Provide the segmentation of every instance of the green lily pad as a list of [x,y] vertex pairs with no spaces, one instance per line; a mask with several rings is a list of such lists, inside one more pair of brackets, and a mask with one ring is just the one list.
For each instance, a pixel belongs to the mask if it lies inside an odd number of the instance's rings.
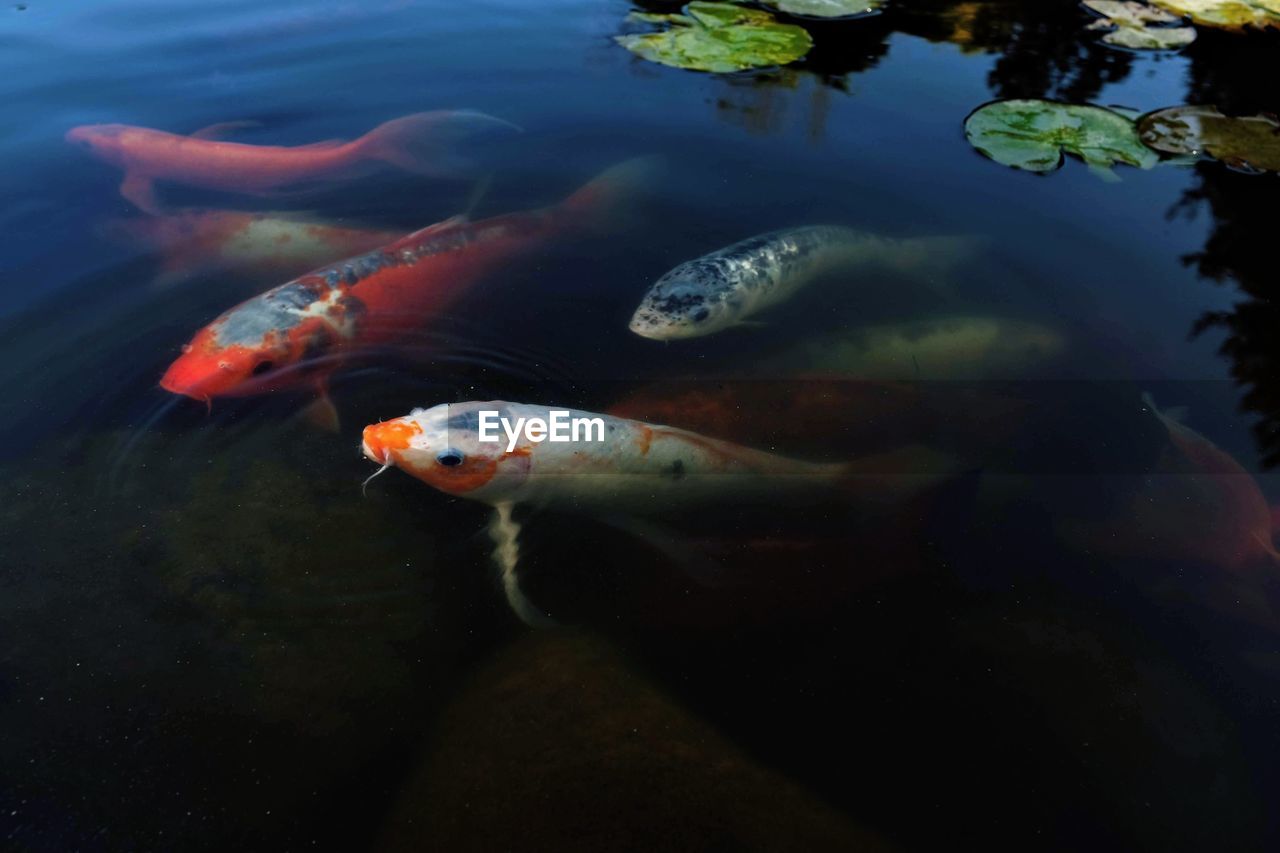
[[1264,115],[1237,117],[1226,116],[1211,106],[1180,106],[1155,111],[1141,118],[1137,125],[1141,141],[1154,150],[1172,154],[1209,156],[1237,169],[1259,172],[1280,172],[1280,122],[1275,117]]
[[1188,16],[1195,24],[1230,30],[1238,30],[1248,27],[1261,29],[1269,27],[1280,29],[1280,0],[1150,0],[1154,5],[1179,15]]
[[695,1],[686,6],[683,15],[664,15],[642,14],[630,16],[632,21],[668,25],[667,29],[658,32],[617,36],[614,40],[643,59],[678,68],[723,73],[755,68],[784,65],[802,58],[812,46],[812,40],[806,30],[794,25],[778,23],[768,12],[723,3]]
[[1077,156],[1099,175],[1109,180],[1117,180],[1110,167],[1118,162],[1148,170],[1159,161],[1158,155],[1141,143],[1132,120],[1113,111],[1093,106],[1064,104],[1041,100],[1008,100],[991,102],[975,110],[965,121],[965,134],[972,146],[987,157],[1010,167],[1041,173],[1054,171],[1061,166],[1064,152]]
[[884,5],[885,0],[760,0],[764,4],[787,14],[803,17],[830,19],[852,18],[866,15],[874,12]]
[[1129,0],[1084,0],[1082,5],[1102,17],[1090,25],[1088,29],[1105,31],[1101,39],[1104,43],[1124,48],[1142,50],[1175,50],[1184,47],[1195,39],[1196,33],[1193,27],[1181,26],[1182,18],[1151,6]]

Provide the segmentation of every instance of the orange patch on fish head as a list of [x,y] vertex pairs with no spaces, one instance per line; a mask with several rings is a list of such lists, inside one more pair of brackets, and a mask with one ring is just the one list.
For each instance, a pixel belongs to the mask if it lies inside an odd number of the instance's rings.
[[[418,410],[406,417],[369,426],[365,428],[363,449],[366,456],[379,464],[391,463],[438,490],[453,495],[484,500],[499,499],[522,482],[529,471],[531,447],[518,446],[508,453],[503,442],[480,442],[474,430],[450,420],[450,406],[446,404],[425,410]],[[454,410],[460,410],[468,404],[458,404]]]
[[407,418],[399,418],[393,420],[381,422],[367,426],[363,429],[362,449],[366,457],[379,464],[396,463],[396,456],[409,449],[412,437],[421,433],[421,429],[415,421]]
[[218,346],[207,326],[200,331],[192,341],[183,347],[183,353],[169,366],[159,384],[167,391],[207,402],[216,397],[235,396],[257,393],[261,390],[261,378],[276,366],[277,348],[268,346],[253,348],[242,345]]

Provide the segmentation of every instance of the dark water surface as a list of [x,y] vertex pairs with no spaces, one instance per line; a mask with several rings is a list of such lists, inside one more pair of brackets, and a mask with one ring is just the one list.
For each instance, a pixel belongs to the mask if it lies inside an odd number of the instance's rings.
[[[1072,0],[902,1],[865,20],[815,25],[812,54],[784,70],[712,76],[646,64],[613,43],[633,6],[624,0],[436,2],[28,2],[0,9],[0,87],[8,120],[0,137],[0,394],[0,839],[15,850],[582,849],[935,849],[960,843],[1028,849],[1276,850],[1280,785],[1280,599],[1269,534],[1241,517],[1280,495],[1269,465],[1280,451],[1280,375],[1274,227],[1280,181],[1206,161],[1099,178],[1074,159],[1045,177],[1001,167],[971,149],[961,127],[971,110],[995,98],[1041,98],[1149,110],[1191,102],[1235,113],[1280,112],[1280,35],[1207,31],[1184,53],[1143,55],[1106,48],[1080,30],[1089,17]],[[555,203],[606,167],[635,156],[661,156],[619,214],[514,258],[403,346],[348,363],[333,379],[340,433],[321,432],[298,417],[306,392],[198,403],[160,390],[157,380],[196,330],[236,303],[304,271],[164,269],[157,249],[121,242],[109,222],[139,215],[117,192],[120,172],[62,140],[77,124],[124,123],[187,133],[217,122],[253,120],[234,140],[289,145],[353,136],[399,115],[452,107],[480,110],[524,127],[517,139],[487,152],[488,184],[387,171],[278,199],[164,186],[170,206],[300,212],[343,224],[406,233],[469,208],[476,219]],[[359,489],[373,467],[356,452],[363,425],[442,402],[489,398],[618,410],[800,458],[832,462],[922,444],[960,461],[952,477],[884,514],[707,509],[684,519],[673,549],[618,526],[550,512],[525,521],[525,591],[562,626],[533,632],[511,615],[490,567],[486,506],[450,498],[395,470]],[[924,282],[888,273],[814,287],[758,326],[665,345],[631,335],[626,322],[649,284],[676,264],[768,229],[823,221],[894,237],[962,236],[975,249]],[[865,328],[916,323],[887,356]],[[1185,429],[1159,419],[1141,395],[1168,410],[1186,406]]]

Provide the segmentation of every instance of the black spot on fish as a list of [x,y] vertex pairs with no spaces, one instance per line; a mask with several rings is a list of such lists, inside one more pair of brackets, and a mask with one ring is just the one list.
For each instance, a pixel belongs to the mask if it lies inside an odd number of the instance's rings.
[[704,307],[700,307],[691,314],[691,319],[695,322],[700,322],[704,321],[708,318],[710,313],[708,308]]
[[682,289],[670,293],[661,298],[658,305],[660,311],[664,313],[682,313],[688,309],[703,305],[706,300],[703,294],[690,291],[686,289]]
[[252,370],[252,375],[259,376],[267,373],[274,369],[274,362],[269,359],[257,363]]
[[685,467],[682,460],[676,459],[669,468],[669,473],[673,480],[679,481],[685,476]]

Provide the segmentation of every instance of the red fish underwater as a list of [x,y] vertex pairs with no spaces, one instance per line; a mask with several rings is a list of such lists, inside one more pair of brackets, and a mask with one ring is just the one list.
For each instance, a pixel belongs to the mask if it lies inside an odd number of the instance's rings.
[[160,180],[213,190],[257,194],[350,175],[380,163],[415,173],[440,177],[466,172],[468,165],[461,152],[485,133],[518,130],[515,125],[482,113],[464,110],[423,112],[385,122],[354,141],[333,140],[298,146],[273,146],[236,143],[217,139],[228,131],[253,123],[235,122],[213,125],[188,136],[121,124],[88,125],[72,128],[65,139],[126,172],[119,189],[123,197],[147,213],[158,213],[164,208],[155,194],[154,182]]
[[403,232],[343,226],[319,221],[309,221],[285,214],[210,210],[188,210],[165,216],[139,216],[107,220],[100,232],[109,239],[158,255],[159,269],[153,284],[162,288],[191,277],[216,272],[232,272],[275,277],[275,281],[325,263],[369,251],[398,239]]
[[1143,394],[1143,405],[1167,431],[1169,440],[1154,470],[1144,476],[1127,502],[1122,524],[1086,524],[1064,521],[1058,528],[1071,541],[1082,542],[1095,552],[1111,556],[1166,561],[1193,561],[1241,576],[1280,565],[1280,555],[1273,544],[1271,510],[1255,478],[1230,455],[1171,415],[1159,410],[1149,396]]
[[367,347],[392,344],[424,326],[476,282],[508,263],[511,258],[557,235],[598,223],[647,169],[646,161],[628,161],[605,172],[558,205],[471,222],[459,216],[413,233],[373,251],[315,271],[278,286],[227,311],[197,333],[160,380],[165,390],[207,402],[216,397],[250,395],[311,384],[319,390],[326,422],[337,425],[326,395],[327,378],[346,354]]

